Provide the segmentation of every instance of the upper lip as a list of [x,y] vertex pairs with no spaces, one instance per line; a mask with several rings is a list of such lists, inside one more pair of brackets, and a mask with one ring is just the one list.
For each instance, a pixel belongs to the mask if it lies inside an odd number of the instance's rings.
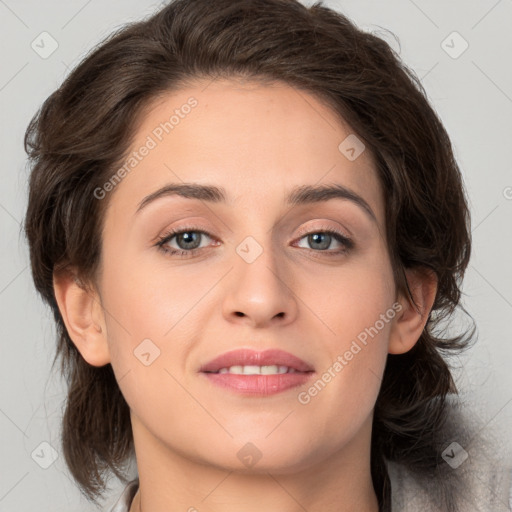
[[314,371],[313,367],[301,359],[287,352],[276,349],[271,349],[263,351],[257,351],[250,349],[237,349],[222,354],[202,366],[199,371],[202,372],[215,372],[223,368],[228,368],[232,366],[246,366],[250,365],[259,366],[286,366],[302,372]]

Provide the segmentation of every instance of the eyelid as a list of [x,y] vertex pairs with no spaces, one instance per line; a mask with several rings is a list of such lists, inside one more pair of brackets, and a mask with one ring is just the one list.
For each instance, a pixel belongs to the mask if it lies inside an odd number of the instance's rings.
[[300,229],[297,236],[300,237],[314,232],[333,231],[338,233],[342,236],[348,240],[352,240],[352,236],[346,232],[349,230],[342,229],[326,224],[326,221],[322,221],[325,223],[318,225],[313,225],[315,226],[308,225]]
[[155,240],[155,245],[163,245],[173,238],[178,234],[185,232],[198,232],[207,236],[213,240],[217,240],[209,231],[200,226],[196,225],[186,225],[182,226],[179,226],[175,228],[170,228],[162,233],[162,234],[157,236]]

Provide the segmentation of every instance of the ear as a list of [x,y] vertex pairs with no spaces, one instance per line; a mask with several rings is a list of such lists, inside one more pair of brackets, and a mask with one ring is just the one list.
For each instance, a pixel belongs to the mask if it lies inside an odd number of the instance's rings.
[[393,323],[390,335],[388,350],[389,354],[401,354],[407,352],[415,345],[423,331],[425,326],[436,296],[438,281],[436,274],[431,269],[421,268],[416,268],[412,269],[405,269],[406,278],[411,292],[418,307],[419,312],[409,298],[402,295],[398,298],[401,308]]
[[75,271],[70,268],[53,273],[53,282],[55,297],[67,331],[71,339],[83,357],[90,365],[100,367],[109,363],[111,359],[107,341],[107,334],[104,314],[99,294],[93,289],[87,287],[79,280]]

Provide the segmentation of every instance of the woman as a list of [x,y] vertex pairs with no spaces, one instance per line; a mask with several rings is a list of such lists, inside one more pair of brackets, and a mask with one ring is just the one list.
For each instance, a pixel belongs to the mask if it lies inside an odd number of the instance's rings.
[[57,351],[70,386],[63,422],[63,451],[71,473],[86,496],[95,501],[105,488],[105,476],[112,473],[128,483],[126,467],[135,454],[138,475],[126,487],[115,511],[321,511],[468,510],[467,503],[499,508],[503,484],[484,482],[474,497],[474,482],[464,477],[471,438],[448,399],[457,392],[444,356],[466,347],[474,331],[448,338],[435,330],[459,305],[461,280],[470,258],[469,214],[461,176],[448,136],[418,81],[382,39],[359,30],[346,17],[318,4],[308,8],[291,0],[176,0],[145,21],[125,27],[94,50],[46,101],[27,129],[26,147],[33,163],[26,223],[35,286],[54,311],[59,337]]

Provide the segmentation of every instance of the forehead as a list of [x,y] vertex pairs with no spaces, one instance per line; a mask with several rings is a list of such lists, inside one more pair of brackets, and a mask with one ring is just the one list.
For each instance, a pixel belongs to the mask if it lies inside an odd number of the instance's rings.
[[[225,189],[230,203],[251,201],[254,207],[268,206],[268,202],[284,198],[287,191],[298,186],[339,183],[359,194],[368,202],[380,223],[383,219],[384,202],[372,155],[367,147],[358,155],[363,147],[345,122],[317,97],[281,82],[266,84],[221,79],[212,81],[200,81],[176,91],[166,93],[153,100],[140,118],[128,156],[134,165],[118,185],[112,198],[116,210],[121,209],[124,214],[135,211],[142,198],[169,183],[189,182],[215,184]],[[136,163],[134,153],[138,153]]]

